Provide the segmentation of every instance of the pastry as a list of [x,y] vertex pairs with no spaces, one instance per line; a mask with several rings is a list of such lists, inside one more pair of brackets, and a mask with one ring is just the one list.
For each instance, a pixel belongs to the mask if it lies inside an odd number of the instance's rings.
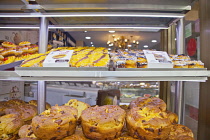
[[23,124],[23,122],[20,117],[15,114],[6,114],[8,115],[1,116],[0,119],[0,140],[2,137],[2,139],[8,136],[8,135],[17,134],[19,129]]
[[98,107],[100,106],[91,107],[83,111],[81,116],[83,133],[87,138],[95,140],[107,140],[116,138],[120,136],[124,125],[125,113],[126,115],[125,111],[118,106],[114,105],[105,105]]
[[6,41],[7,42],[3,42],[2,45],[3,47],[8,48],[15,48],[16,46],[14,43]]
[[135,107],[130,109],[130,110],[127,114],[126,119],[127,125],[126,125],[130,136],[143,140],[153,140],[158,139],[165,140],[168,136],[170,131],[171,123],[169,119],[167,118],[167,114],[166,112],[162,112],[159,108],[155,108],[152,106],[146,106],[143,108]]
[[78,120],[80,118],[82,111],[90,107],[90,105],[86,103],[79,101],[75,99],[72,99],[68,101],[69,102],[64,105],[73,107],[78,110]]
[[150,106],[156,108],[158,108],[162,111],[166,111],[166,103],[162,100],[160,98],[154,97],[150,98],[148,97],[138,97],[138,98],[130,102],[129,108],[139,107],[140,108],[144,108],[146,106]]
[[90,140],[88,139],[84,136],[84,135],[82,131],[82,128],[81,127],[77,127],[76,131],[74,132],[76,133],[70,136],[66,137],[63,139],[61,140]]
[[[177,125],[173,125],[171,128],[171,130],[169,136],[167,140],[191,140],[191,139],[193,140],[193,134],[191,130],[187,127],[183,125],[179,124],[175,124]],[[190,138],[188,139],[185,138]]]
[[[38,100],[30,100],[28,103],[37,107],[37,103],[38,105],[37,101]],[[46,106],[45,107],[46,109],[50,109],[51,107],[51,105],[50,104],[46,102]]]
[[77,111],[75,108],[68,106],[61,106],[55,105],[57,106],[52,106],[50,109],[45,111],[39,115],[34,117],[32,120],[32,128],[33,132],[37,138],[44,140],[58,140],[70,135],[74,134],[76,128],[77,116]]
[[167,116],[171,122],[173,124],[177,124],[178,122],[178,115],[172,112],[168,111],[167,112],[166,110]]
[[19,130],[18,134],[20,138],[24,138],[28,137],[32,138],[36,138],[36,137],[33,132],[32,130],[32,126],[30,125],[23,125]]
[[31,56],[22,62],[21,67],[39,67],[44,60],[45,60],[46,56],[47,55],[41,54],[35,54]]
[[19,43],[19,46],[28,46],[32,44],[28,41],[23,41]]

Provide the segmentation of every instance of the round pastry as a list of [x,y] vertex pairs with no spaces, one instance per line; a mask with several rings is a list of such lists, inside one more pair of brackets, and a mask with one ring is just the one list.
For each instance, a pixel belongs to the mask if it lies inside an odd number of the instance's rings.
[[6,102],[9,104],[16,105],[27,104],[22,100],[16,99],[12,99]]
[[17,106],[14,106],[4,109],[5,113],[8,114],[14,114],[18,115],[22,120],[23,118],[23,121],[27,121],[32,119],[33,117],[37,115],[37,109],[34,105],[26,104],[21,104]]
[[27,41],[23,41],[19,43],[19,46],[23,46],[28,45],[26,46],[31,45],[31,43]]
[[166,103],[164,101],[157,97],[151,97],[153,98],[145,97],[138,97],[138,98],[130,102],[129,108],[132,108],[137,107],[142,108],[146,106],[156,107],[160,109],[162,111],[166,111]]
[[61,139],[67,136],[74,134],[76,128],[77,116],[77,111],[75,108],[67,106],[60,106],[56,105],[56,106],[51,107],[51,109],[45,111],[39,115],[34,117],[32,120],[32,129],[36,137],[41,139],[44,140],[56,140]]
[[[38,105],[37,100],[32,100],[28,102],[28,103],[33,105],[37,107],[37,103]],[[51,105],[50,104],[46,102],[46,107],[45,105],[46,109],[50,109],[51,107]]]
[[3,48],[4,47],[9,48],[15,48],[16,46],[14,43],[10,42],[6,42],[8,41],[2,43]]
[[129,135],[135,138],[137,138],[145,140],[150,140],[159,139],[164,140],[167,138],[170,131],[171,122],[170,121],[167,117],[167,113],[166,112],[162,112],[159,108],[155,108],[152,106],[147,106],[143,108],[135,107],[131,109],[130,110],[127,114],[126,118],[127,124],[126,124],[128,131]]
[[191,140],[190,139],[189,137],[191,137],[192,140],[193,138],[193,134],[191,130],[187,127],[183,125],[179,124],[175,124],[177,125],[173,125],[171,128],[170,134],[169,135],[168,140],[179,140],[177,139],[181,140],[185,140],[185,137],[186,138],[189,138],[189,139],[186,139],[187,140]]
[[30,125],[23,125],[19,130],[18,134],[20,138],[30,137],[35,138],[36,138],[36,137],[33,132],[32,130],[32,126]]
[[18,137],[17,134],[2,134],[4,135],[0,135],[0,140],[17,140]]
[[128,136],[126,137],[120,137],[113,140],[139,140],[132,137]]
[[90,105],[86,103],[79,101],[75,99],[72,99],[68,101],[69,102],[64,105],[69,106],[76,108],[78,111],[78,120],[80,118],[82,111],[90,107]]
[[167,112],[166,110],[167,116],[171,122],[173,124],[177,124],[178,122],[178,115],[172,112],[168,111]]
[[124,125],[125,119],[125,111],[118,106],[114,105],[106,105],[99,107],[100,106],[91,107],[83,111],[81,115],[82,125],[83,132],[86,137],[95,140],[107,140],[116,138],[120,136]]
[[0,138],[3,137],[5,138],[5,135],[17,134],[19,129],[23,124],[23,123],[22,119],[17,116],[18,115],[12,114],[6,114],[8,115],[1,116],[0,119]]

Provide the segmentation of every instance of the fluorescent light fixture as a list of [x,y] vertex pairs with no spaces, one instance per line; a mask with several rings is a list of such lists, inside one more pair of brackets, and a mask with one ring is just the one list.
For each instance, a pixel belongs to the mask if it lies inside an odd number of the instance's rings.
[[91,46],[93,47],[95,45],[92,44]]
[[86,32],[88,31],[83,31]]
[[93,42],[90,42],[90,44],[93,44]]
[[125,49],[125,51],[128,51],[128,49]]
[[7,13],[2,13],[1,12],[0,17],[105,17],[103,16],[110,17],[158,17],[175,18],[183,18],[184,16],[184,14],[174,13],[154,13],[138,12],[128,12],[130,13],[124,12],[89,12],[85,13],[81,12],[68,12],[64,13],[26,13],[18,14],[20,13],[15,14]]
[[131,47],[133,45],[128,45],[128,47]]
[[0,26],[0,29],[38,29],[41,27],[37,26],[26,26],[28,25],[24,26],[17,26],[13,25],[15,26]]
[[156,43],[157,41],[158,40],[153,40],[150,42]]
[[145,45],[142,47],[147,48],[148,48],[148,45]]
[[164,26],[166,27],[156,27],[152,26],[152,27],[136,26],[63,26],[51,25],[50,24],[49,29],[60,29],[58,28],[63,29],[168,29],[168,27]]
[[85,37],[85,39],[91,39],[91,37]]
[[111,33],[115,33],[115,31],[108,31]]

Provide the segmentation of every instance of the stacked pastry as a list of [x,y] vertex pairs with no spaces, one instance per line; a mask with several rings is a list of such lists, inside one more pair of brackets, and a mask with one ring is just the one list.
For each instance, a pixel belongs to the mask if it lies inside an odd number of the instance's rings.
[[17,139],[17,134],[21,126],[25,124],[30,123],[31,119],[36,115],[37,115],[37,110],[35,106],[33,105],[28,104],[21,100],[16,99],[12,99],[14,100],[4,101],[0,102],[0,139],[6,140]]

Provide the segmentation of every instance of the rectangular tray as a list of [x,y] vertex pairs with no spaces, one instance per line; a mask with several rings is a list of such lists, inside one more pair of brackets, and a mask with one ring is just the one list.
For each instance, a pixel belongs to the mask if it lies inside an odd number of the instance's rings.
[[0,65],[0,71],[8,69],[19,66],[22,62],[24,60],[19,60],[21,61],[18,61],[11,63],[3,65]]
[[206,68],[116,68],[115,71],[205,71],[208,69]]

